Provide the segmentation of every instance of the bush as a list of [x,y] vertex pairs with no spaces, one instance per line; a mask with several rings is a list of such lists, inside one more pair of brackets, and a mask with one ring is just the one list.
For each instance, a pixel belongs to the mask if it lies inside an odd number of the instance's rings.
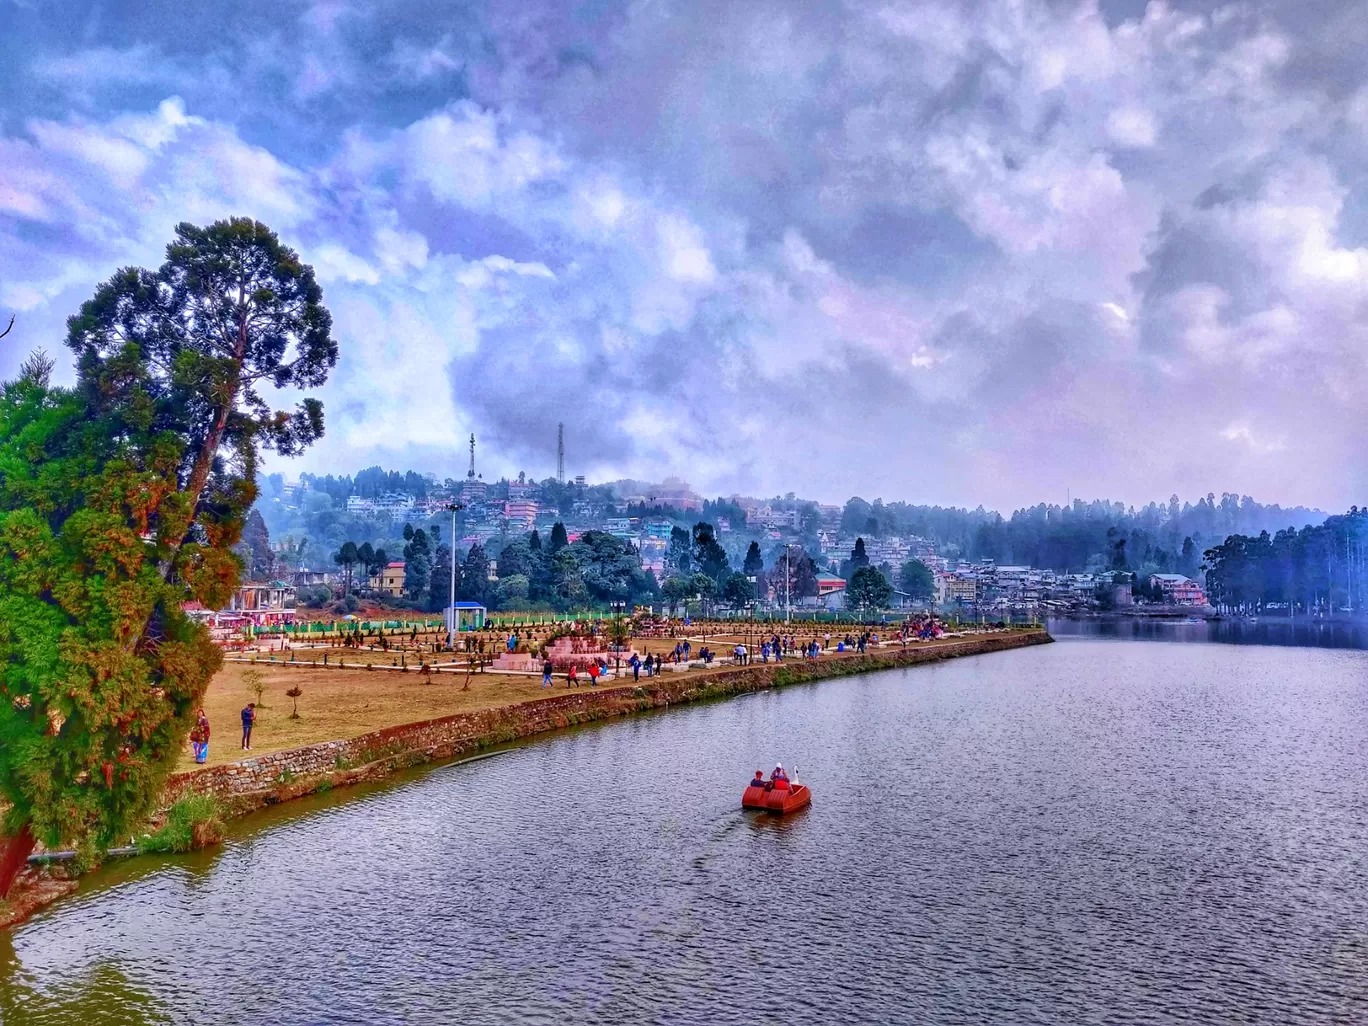
[[315,585],[313,586],[303,586],[297,590],[297,606],[321,609],[332,599],[332,589],[326,585]]
[[137,847],[141,853],[189,852],[221,841],[223,834],[223,825],[217,800],[209,795],[192,794],[181,798],[170,807],[165,824],[157,831],[138,840]]

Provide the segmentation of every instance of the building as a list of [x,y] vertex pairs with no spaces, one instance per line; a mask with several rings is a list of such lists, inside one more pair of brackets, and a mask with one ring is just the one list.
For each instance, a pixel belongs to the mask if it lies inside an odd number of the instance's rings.
[[239,587],[230,600],[230,605],[224,612],[235,613],[246,617],[257,626],[292,623],[295,615],[296,590],[293,584],[277,580],[269,582],[246,582]]
[[974,604],[978,599],[978,579],[970,574],[952,573],[944,573],[936,576],[936,602],[940,605],[963,604]]
[[760,527],[768,529],[784,529],[797,530],[800,525],[801,516],[799,510],[776,510],[768,505],[762,505],[757,507],[746,508],[746,525],[751,528]]
[[1175,605],[1204,606],[1208,604],[1203,588],[1195,581],[1183,575],[1175,574],[1158,574],[1150,576],[1150,589],[1159,588],[1166,603]]
[[402,597],[404,591],[405,577],[405,562],[401,561],[388,562],[379,575],[378,590],[392,597]]
[[535,501],[524,499],[516,500],[510,499],[504,503],[504,515],[511,527],[516,525],[524,530],[530,530],[535,523],[541,506]]

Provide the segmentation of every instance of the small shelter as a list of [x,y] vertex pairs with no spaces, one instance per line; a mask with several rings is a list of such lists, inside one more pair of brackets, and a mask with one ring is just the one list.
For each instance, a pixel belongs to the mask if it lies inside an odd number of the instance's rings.
[[486,608],[479,603],[467,601],[456,601],[446,610],[446,627],[449,632],[458,633],[463,630],[478,630],[483,628],[485,624]]

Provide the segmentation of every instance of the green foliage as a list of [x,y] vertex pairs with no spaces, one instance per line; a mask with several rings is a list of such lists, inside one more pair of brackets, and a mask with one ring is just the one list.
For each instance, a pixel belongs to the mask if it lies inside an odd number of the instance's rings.
[[181,853],[191,851],[220,839],[222,835],[222,814],[216,799],[208,795],[190,794],[176,801],[168,811],[165,824],[154,833],[140,838],[136,845],[140,853]]
[[752,540],[745,556],[743,566],[743,573],[751,578],[760,574],[764,568],[763,559],[758,542]]
[[1368,552],[1368,509],[1351,508],[1348,514],[1329,517],[1320,525],[1279,531],[1271,537],[1266,530],[1255,537],[1236,534],[1205,552],[1206,588],[1209,601],[1237,610],[1258,611],[1271,604],[1292,612],[1319,613],[1368,609],[1368,575],[1365,571],[1365,556]]
[[550,584],[552,601],[559,609],[568,609],[582,606],[589,599],[576,555],[567,548],[563,548],[554,554],[551,560]]
[[563,523],[558,520],[553,526],[550,542],[550,554],[553,556],[558,553],[569,544],[567,531]]
[[852,575],[856,571],[870,566],[870,561],[866,551],[865,543],[862,537],[857,537],[850,559],[850,568]]
[[692,569],[692,559],[690,533],[682,527],[674,526],[671,530],[667,555],[667,564],[676,572],[671,576],[687,577]]
[[891,584],[876,568],[865,566],[854,571],[847,589],[847,604],[853,610],[861,612],[886,608],[891,601],[893,590]]
[[244,562],[249,579],[260,581],[270,580],[275,572],[276,557],[271,547],[269,533],[264,519],[258,510],[253,509],[248,514],[243,531],[242,540],[236,550]]
[[733,608],[739,608],[754,600],[756,593],[755,586],[745,574],[740,572],[735,572],[728,576],[721,590],[721,599]]
[[483,544],[475,543],[468,551],[459,569],[457,585],[457,600],[477,602],[488,606],[490,602],[489,562]]
[[502,609],[519,608],[525,605],[529,599],[529,580],[527,576],[520,574],[515,574],[508,577],[501,577],[498,583],[497,594],[498,606]]
[[203,631],[181,612],[188,599],[222,608],[240,579],[241,561],[233,554],[255,495],[259,448],[294,455],[322,433],[322,404],[306,398],[294,412],[272,411],[259,391],[262,384],[308,388],[323,384],[338,354],[313,273],[261,223],[234,218],[203,228],[181,223],[159,271],[125,268],[108,280],[68,323],[67,345],[78,358],[75,391],[51,390],[33,376],[0,389],[0,798],[9,803],[4,830],[30,829],[47,846],[105,847],[146,814],[185,739],[194,711],[222,657]]
[[922,562],[916,559],[912,559],[903,564],[900,574],[900,581],[901,587],[913,600],[924,601],[929,600],[934,596],[935,588],[933,575],[929,568]]
[[598,531],[587,531],[567,550],[574,556],[586,591],[590,600],[599,603],[628,602],[653,599],[656,590],[653,578],[642,569],[640,556],[631,544],[611,534]]
[[[179,536],[188,500],[177,490],[177,470],[184,465],[186,444],[172,432],[150,430],[148,383],[136,359],[121,362],[127,406],[94,413],[81,395],[17,381],[0,390],[0,738],[0,797],[9,804],[4,832],[15,832],[26,822],[46,846],[108,845],[146,814],[188,732],[195,707],[222,658],[205,633],[180,611],[189,598],[220,606],[238,581],[239,563],[230,551],[245,506],[226,503],[201,520],[205,539],[174,554],[169,543]],[[165,557],[171,566],[168,582],[159,563]]]
[[411,538],[403,549],[405,564],[404,590],[411,600],[420,601],[426,596],[430,583],[432,560],[431,546],[427,533],[421,528],[412,531]]
[[694,525],[692,533],[692,559],[697,571],[703,573],[717,583],[722,581],[730,571],[727,554],[717,540],[713,525],[705,522],[700,522]]
[[[183,496],[163,510],[160,543],[170,556],[182,546],[205,547],[198,536],[207,519],[220,520],[219,505],[231,503],[235,536],[255,495],[255,469],[259,447],[294,456],[323,433],[322,405],[306,397],[293,412],[273,411],[260,393],[261,386],[311,388],[323,384],[338,355],[313,271],[266,226],[247,218],[233,218],[202,228],[186,223],[178,225],[162,266],[155,272],[133,267],[120,270],[69,320],[67,346],[76,354],[80,392],[93,416],[123,410],[142,431],[168,434],[183,441],[174,478]],[[170,572],[170,559],[162,558],[163,571]]]

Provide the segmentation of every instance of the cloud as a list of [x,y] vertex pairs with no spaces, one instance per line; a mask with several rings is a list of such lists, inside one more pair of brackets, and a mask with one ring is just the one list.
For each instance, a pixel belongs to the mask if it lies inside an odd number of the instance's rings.
[[[1355,441],[1364,429],[1368,239],[1361,167],[1368,156],[1368,76],[1353,44],[1364,32],[1349,3],[1101,5],[1024,0],[732,4],[717,0],[602,3],[591,14],[545,0],[476,4],[456,15],[404,0],[386,8],[318,3],[249,44],[231,37],[200,51],[146,23],[73,52],[38,50],[28,68],[46,100],[20,97],[0,147],[0,300],[49,330],[120,262],[154,263],[173,223],[248,212],[271,223],[319,269],[344,357],[326,392],[330,433],[304,466],[428,462],[439,474],[457,470],[462,438],[475,431],[487,471],[550,472],[556,423],[566,422],[577,473],[658,477],[672,471],[713,489],[808,491],[832,500],[860,490],[920,500],[1015,505],[1069,489],[1130,499],[1226,490],[1329,507],[1364,501]],[[212,67],[210,88],[184,70]]]

